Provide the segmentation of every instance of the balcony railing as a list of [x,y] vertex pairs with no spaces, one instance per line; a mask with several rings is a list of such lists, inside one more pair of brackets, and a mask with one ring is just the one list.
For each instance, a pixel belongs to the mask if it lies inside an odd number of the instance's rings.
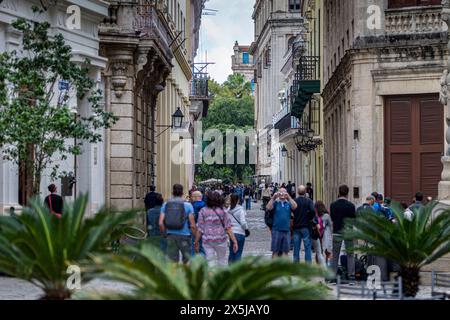
[[202,98],[209,99],[209,95],[208,84],[209,77],[208,74],[204,73],[195,73],[191,82],[190,95],[191,98],[202,99]]
[[140,32],[142,37],[150,37],[158,40],[168,56],[172,56],[172,51],[168,42],[173,40],[170,34],[165,25],[162,21],[159,15],[159,11],[156,7],[156,1],[151,1],[147,4],[139,5],[136,6],[136,16],[133,22],[133,27],[135,30]]
[[302,118],[304,110],[314,94],[320,93],[320,69],[319,65],[320,61],[320,56],[302,56],[300,59],[291,89],[291,101],[292,115],[300,119]]
[[318,56],[301,56],[299,60],[299,63],[297,68],[297,72],[295,76],[295,80],[299,81],[306,80],[319,80],[320,78],[320,67],[319,65],[320,61],[320,57]]
[[290,105],[287,105],[279,112],[273,117],[273,125],[275,129],[279,130],[279,135],[281,135],[288,131],[292,129],[298,129],[299,127],[299,122],[297,118],[291,115]]
[[430,7],[420,7],[396,9],[390,9],[385,12],[385,26],[386,34],[396,35],[403,34],[431,33],[444,31],[444,24],[441,18],[442,6],[432,6]]

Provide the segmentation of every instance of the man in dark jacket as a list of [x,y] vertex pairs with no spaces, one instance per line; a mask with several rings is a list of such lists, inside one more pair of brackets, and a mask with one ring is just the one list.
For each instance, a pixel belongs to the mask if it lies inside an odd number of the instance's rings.
[[353,249],[354,244],[352,240],[342,240],[342,233],[344,229],[344,220],[348,218],[352,219],[356,218],[355,207],[349,200],[348,202],[349,186],[344,185],[339,188],[339,199],[330,205],[330,214],[333,224],[333,234],[334,232],[333,240],[332,267],[335,274],[337,273],[338,263],[341,251],[342,241],[344,241],[347,254],[347,268],[350,281],[355,281],[355,267],[354,254],[348,251]]
[[147,194],[144,201],[145,205],[146,211],[155,207],[157,202],[156,198],[158,194],[158,193],[154,192],[156,191],[156,187],[154,186],[150,186],[150,192],[148,193]]
[[306,196],[307,191],[305,186],[300,186],[298,189],[298,198],[294,201],[297,203],[297,207],[294,213],[294,221],[293,225],[294,233],[294,262],[299,264],[300,260],[301,241],[303,241],[304,245],[305,253],[305,261],[308,263],[312,263],[312,257],[311,248],[312,244],[311,233],[312,222],[315,216],[314,204],[312,200]]

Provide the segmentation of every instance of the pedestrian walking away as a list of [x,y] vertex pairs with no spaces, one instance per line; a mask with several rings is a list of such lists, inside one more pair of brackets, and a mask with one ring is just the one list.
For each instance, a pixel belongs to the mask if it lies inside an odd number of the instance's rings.
[[[194,209],[194,214],[195,222],[197,225],[199,212],[206,206],[206,203],[202,200],[203,196],[201,192],[199,191],[194,191],[191,195],[191,199],[192,205]],[[195,245],[196,234],[191,234],[191,256],[196,256]],[[202,242],[202,240],[200,237],[199,244],[199,254],[204,257],[206,256],[205,253]]]
[[315,217],[315,210],[313,201],[307,197],[305,185],[298,188],[298,197],[295,201],[297,205],[297,207],[294,212],[293,233],[294,231],[294,262],[299,263],[300,261],[300,256],[301,244],[303,241],[305,252],[305,261],[308,263],[312,263],[312,255],[311,251],[312,243],[311,235],[312,231],[312,228],[316,226],[317,222],[313,221]]
[[158,194],[156,191],[156,187],[154,186],[150,186],[150,192],[146,194],[144,201],[146,210],[147,211],[152,208],[156,206],[156,198]]
[[173,198],[166,202],[161,209],[159,224],[162,233],[167,233],[168,245],[168,257],[175,262],[179,262],[179,255],[181,254],[183,263],[187,264],[190,258],[191,240],[191,233],[196,235],[197,231],[195,222],[194,211],[192,205],[183,199],[183,186],[179,184],[174,184],[172,193]]
[[333,240],[333,230],[331,218],[328,210],[325,205],[322,201],[317,201],[315,205],[315,209],[318,215],[322,220],[323,231],[321,232],[322,236],[321,243],[322,248],[325,255],[325,262],[328,268],[330,265],[330,260],[332,256]]
[[229,265],[242,259],[241,258],[244,248],[246,236],[249,235],[248,225],[246,219],[246,212],[243,207],[238,204],[239,200],[239,196],[236,194],[231,195],[231,204],[229,212],[228,210],[229,217],[231,221],[232,229],[233,233],[237,240],[238,246],[238,251],[234,253],[233,244],[234,243],[230,243],[229,252]]
[[202,239],[207,261],[210,266],[216,266],[214,265],[225,266],[228,264],[228,250],[227,241],[229,236],[232,243],[234,253],[238,253],[238,242],[232,231],[232,225],[228,215],[223,207],[223,199],[218,193],[209,191],[207,194],[206,201],[206,207],[200,210],[198,220],[198,231],[195,242],[195,246],[197,253],[199,250],[199,240]]
[[147,230],[147,235],[148,241],[157,247],[159,247],[161,251],[165,254],[167,254],[167,234],[161,232],[159,225],[159,221],[161,213],[161,209],[164,202],[163,198],[161,194],[156,194],[153,208],[147,210],[146,218]]
[[332,263],[332,267],[334,274],[337,274],[338,264],[341,252],[342,242],[344,241],[347,257],[347,267],[349,278],[352,283],[355,279],[355,268],[354,255],[352,251],[354,246],[353,240],[343,240],[342,235],[344,227],[344,219],[352,219],[356,218],[355,207],[348,199],[349,189],[346,185],[339,186],[339,199],[330,205],[330,214],[333,225],[333,242]]
[[51,214],[56,216],[56,217],[60,218],[62,217],[63,209],[63,199],[60,195],[56,194],[57,192],[57,188],[55,184],[52,184],[48,186],[48,191],[51,193],[45,198],[44,202],[49,209]]

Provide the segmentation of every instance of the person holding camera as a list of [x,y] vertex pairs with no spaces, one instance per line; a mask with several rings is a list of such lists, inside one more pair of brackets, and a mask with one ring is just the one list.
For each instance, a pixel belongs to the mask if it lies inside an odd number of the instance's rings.
[[291,220],[293,216],[292,212],[297,209],[297,204],[288,193],[286,189],[281,188],[278,193],[277,191],[267,205],[267,210],[273,210],[273,224],[271,229],[272,237],[271,251],[273,252],[272,258],[283,256],[288,256],[290,250],[291,232],[290,230]]

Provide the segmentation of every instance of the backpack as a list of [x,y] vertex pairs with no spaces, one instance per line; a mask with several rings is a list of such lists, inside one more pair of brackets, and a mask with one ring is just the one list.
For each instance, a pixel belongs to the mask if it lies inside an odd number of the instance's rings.
[[274,210],[266,210],[265,213],[265,218],[264,216],[265,224],[270,228],[274,227],[273,226]]
[[322,217],[318,216],[318,223],[320,227],[319,231],[320,235],[321,240],[322,239],[324,234],[325,228],[323,222]]
[[186,214],[184,205],[184,201],[167,201],[165,209],[165,217],[164,222],[167,229],[172,230],[179,230],[183,229],[186,222]]

